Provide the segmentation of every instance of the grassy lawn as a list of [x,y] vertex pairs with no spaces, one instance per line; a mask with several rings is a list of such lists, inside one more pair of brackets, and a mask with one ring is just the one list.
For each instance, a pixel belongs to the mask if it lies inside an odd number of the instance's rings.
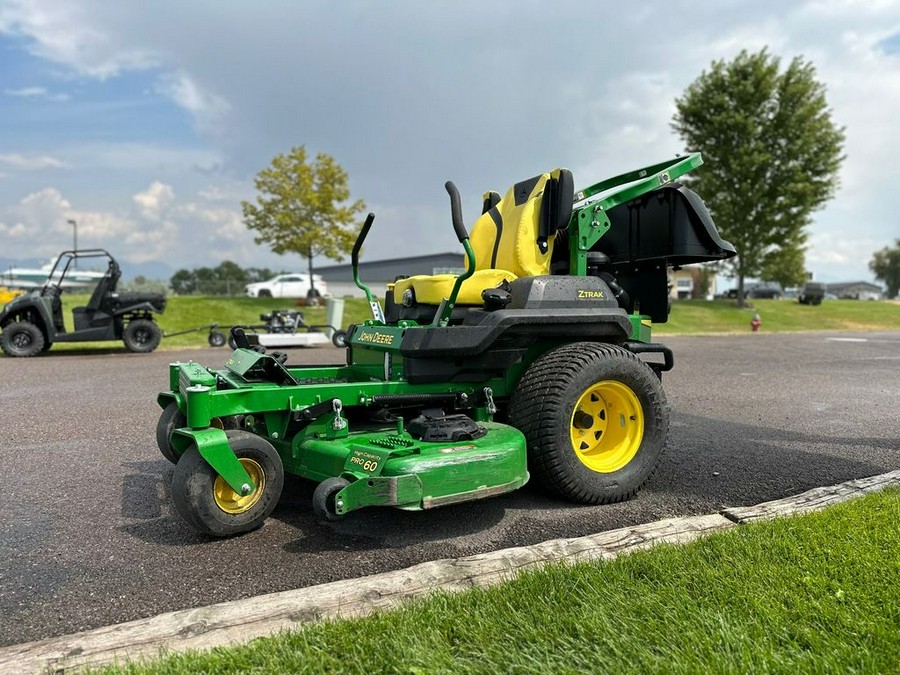
[[[326,307],[305,308],[295,306],[296,299],[284,299],[214,296],[170,296],[164,313],[157,316],[157,320],[164,332],[173,333],[195,327],[217,323],[223,326],[255,324],[260,324],[260,314],[283,309],[300,309],[308,325],[324,324],[326,319]],[[349,324],[362,322],[371,316],[365,299],[345,299],[342,327],[346,328]],[[206,347],[208,331],[202,331],[164,338],[160,348]],[[67,331],[72,329],[72,308],[86,305],[89,295],[64,294],[63,307]],[[53,349],[93,349],[124,348],[121,341],[111,342],[55,344]]]
[[508,584],[453,595],[439,594],[397,610],[359,619],[317,624],[238,647],[184,655],[102,672],[153,673],[345,672],[349,673],[648,672],[899,672],[900,662],[900,530],[900,490],[893,489],[810,515],[745,526],[680,547],[662,546],[611,561],[571,566],[557,565],[524,574]]
[[827,300],[820,306],[801,305],[792,300],[752,300],[752,309],[739,309],[733,300],[687,300],[674,302],[668,323],[655,326],[656,334],[746,333],[750,331],[750,319],[758,312],[762,321],[761,332],[779,332],[824,330],[845,331],[867,331],[900,330],[900,303],[885,301]]

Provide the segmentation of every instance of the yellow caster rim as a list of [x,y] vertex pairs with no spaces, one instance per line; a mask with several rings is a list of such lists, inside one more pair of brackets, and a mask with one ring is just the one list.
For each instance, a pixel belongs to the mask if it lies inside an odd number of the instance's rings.
[[591,470],[601,473],[612,473],[625,467],[636,455],[643,439],[644,419],[642,407],[636,395],[630,387],[618,381],[600,381],[589,386],[577,400],[570,421],[570,434],[572,446],[579,460]]
[[239,460],[256,486],[255,490],[248,495],[243,495],[233,490],[221,476],[217,476],[214,485],[214,498],[217,505],[222,511],[232,514],[239,514],[247,511],[257,503],[264,492],[265,486],[265,475],[263,469],[255,460],[248,458],[240,458]]

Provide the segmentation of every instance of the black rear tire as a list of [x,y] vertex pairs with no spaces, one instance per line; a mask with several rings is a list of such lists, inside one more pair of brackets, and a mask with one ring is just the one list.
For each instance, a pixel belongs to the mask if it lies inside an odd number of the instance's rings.
[[332,335],[331,339],[334,346],[340,349],[347,347],[346,340],[347,333],[343,330],[335,330]]
[[259,528],[274,509],[281,495],[284,479],[284,472],[281,458],[269,442],[261,437],[246,431],[230,430],[225,432],[232,450],[252,476],[256,475],[257,491],[243,498],[230,489],[203,457],[195,444],[189,447],[176,465],[172,485],[173,502],[179,515],[187,522],[202,533],[217,537],[235,536]]
[[562,346],[538,358],[522,377],[510,402],[509,421],[527,437],[529,469],[535,481],[549,492],[584,504],[603,504],[619,502],[631,498],[654,473],[664,450],[669,424],[668,409],[660,381],[649,366],[628,350],[614,345],[583,342]]
[[350,483],[346,479],[338,477],[333,477],[321,482],[315,489],[312,502],[313,510],[319,520],[332,522],[339,520],[343,517],[336,512],[335,499],[336,494]]
[[9,357],[30,357],[38,355],[45,350],[46,341],[42,332],[37,326],[27,320],[19,322],[13,322],[5,326],[0,334],[0,347]]
[[123,341],[127,349],[132,352],[139,353],[149,353],[156,349],[160,342],[162,337],[162,332],[156,323],[149,319],[132,319],[125,327],[123,334]]
[[181,456],[171,445],[171,437],[174,429],[187,426],[187,421],[186,417],[179,408],[176,402],[172,401],[166,407],[161,414],[156,427],[156,439],[158,447],[163,457],[172,463],[177,464]]

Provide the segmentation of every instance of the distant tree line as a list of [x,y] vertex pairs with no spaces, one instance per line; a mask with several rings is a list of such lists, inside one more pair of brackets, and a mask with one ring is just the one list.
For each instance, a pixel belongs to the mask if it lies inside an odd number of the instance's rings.
[[246,284],[267,280],[280,273],[267,268],[243,268],[231,261],[224,261],[215,267],[202,267],[191,269],[178,269],[170,280],[170,285],[174,293],[180,295],[200,294],[205,295],[241,295]]

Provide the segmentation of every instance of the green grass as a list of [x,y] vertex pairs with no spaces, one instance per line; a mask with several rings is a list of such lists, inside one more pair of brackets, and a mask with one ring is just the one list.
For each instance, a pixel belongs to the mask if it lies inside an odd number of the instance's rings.
[[[260,324],[260,313],[268,313],[276,309],[298,309],[303,312],[306,323],[312,325],[325,323],[326,315],[325,307],[308,308],[295,306],[296,299],[286,299],[210,296],[170,296],[165,312],[156,318],[164,332],[173,333],[195,327],[217,323],[223,326],[243,324]],[[160,348],[175,348],[207,346],[207,330],[164,338]],[[371,318],[367,304],[364,299],[344,299],[343,327]],[[63,309],[67,330],[73,330],[72,308],[86,305],[89,295],[64,294]],[[121,341],[111,342],[55,344],[53,349],[93,349],[124,348]]]
[[900,330],[900,303],[885,301],[828,300],[818,306],[807,306],[788,300],[751,300],[752,308],[739,309],[733,300],[686,300],[674,302],[668,322],[654,326],[656,334],[743,333],[750,332],[750,319],[758,312],[762,320],[761,332],[822,331],[871,331]]
[[166,673],[339,672],[354,673],[643,672],[692,673],[898,672],[900,668],[900,585],[900,490],[893,489],[810,515],[745,526],[683,546],[663,546],[610,561],[569,566],[559,564],[524,574],[508,584],[453,595],[441,594],[362,619],[322,623],[252,642],[245,646],[171,656],[165,659],[103,671],[135,674]]

